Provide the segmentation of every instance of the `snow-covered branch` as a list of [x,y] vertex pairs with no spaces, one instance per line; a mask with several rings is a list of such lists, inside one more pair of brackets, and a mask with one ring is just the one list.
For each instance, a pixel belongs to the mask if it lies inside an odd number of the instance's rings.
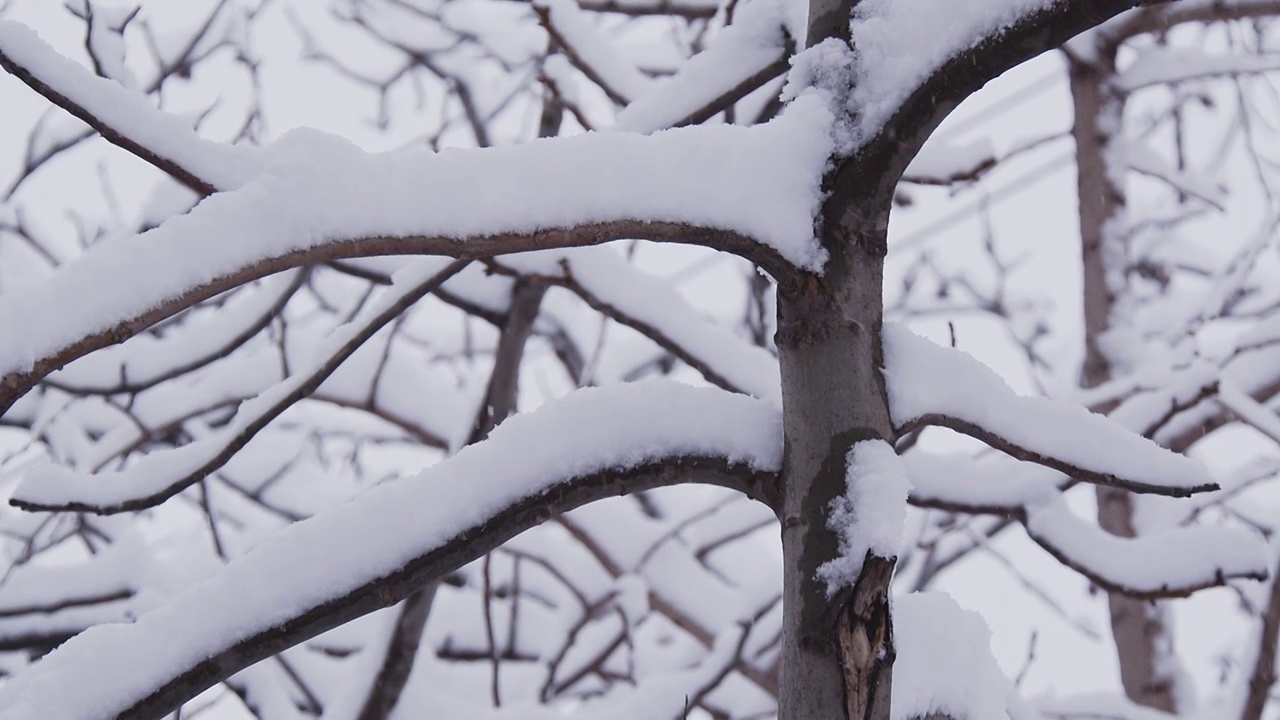
[[201,139],[190,126],[177,117],[157,110],[143,94],[128,89],[111,80],[93,75],[43,42],[32,30],[16,21],[0,20],[0,66],[52,102],[86,123],[108,140],[166,172],[183,184],[202,195],[237,186],[253,175],[259,151],[245,146],[228,146]]
[[[0,719],[25,720],[54,716],[71,719],[160,718],[184,700],[257,661],[340,624],[392,603],[553,515],[607,496],[675,483],[700,482],[729,486],[760,498],[768,495],[782,459],[781,414],[767,403],[711,389],[697,389],[668,382],[647,382],[605,390],[583,390],[564,400],[506,422],[487,439],[414,477],[378,486],[356,500],[288,528],[215,575],[129,625],[100,626],[76,637],[0,689]],[[113,668],[111,683],[96,682],[104,662]]]
[[[827,206],[834,207],[871,186],[890,197],[909,161],[936,127],[961,101],[1010,68],[1051,49],[1083,31],[1138,4],[1138,0],[1124,0],[1100,4],[1091,0],[1014,0],[974,4],[957,14],[949,4],[930,0],[912,0],[908,2],[862,3],[855,12],[852,43],[858,55],[850,107],[858,113],[853,134],[857,152],[837,177]],[[921,22],[921,18],[946,15],[948,22]]]
[[[741,254],[785,280],[799,267],[815,270],[826,258],[811,232],[820,197],[819,181],[829,152],[828,111],[816,97],[798,99],[779,119],[758,127],[693,127],[648,136],[614,133],[561,138],[496,149],[368,155],[342,140],[315,132],[293,132],[270,149],[264,174],[239,189],[211,196],[192,210],[147,233],[96,246],[39,285],[0,297],[0,333],[26,338],[26,343],[0,348],[0,411],[5,409],[49,372],[94,350],[122,340],[213,295],[287,268],[351,257],[413,253],[475,258],[540,249],[588,246],[626,237],[699,244]],[[139,276],[119,269],[141,257],[166,271]]]
[[1015,458],[1040,464],[1067,474],[1079,480],[1141,492],[1181,497],[1218,488],[1206,468],[1200,463],[1167,450],[1135,434],[1113,420],[1080,407],[1043,398],[1025,397],[1015,394],[1000,377],[966,353],[936,345],[899,326],[886,324],[884,331],[885,375],[893,419],[901,434],[929,425],[943,426],[971,436]]
[[244,404],[228,427],[190,444],[151,453],[120,471],[84,475],[57,465],[45,465],[29,473],[10,499],[11,504],[29,511],[76,511],[109,514],[143,509],[157,505],[215,472],[278,416],[319,387],[335,370],[374,334],[467,265],[468,261],[426,257],[398,274],[392,287],[374,306],[326,340],[313,362]]
[[616,129],[647,133],[666,128],[699,123],[721,112],[743,97],[786,72],[789,58],[794,50],[794,41],[786,34],[782,5],[772,0],[764,0],[743,6],[736,21],[722,31],[711,46],[685,63],[676,75],[655,86],[651,91],[632,102],[618,114]]
[[982,459],[956,454],[940,455],[914,450],[902,458],[913,488],[910,502],[918,506],[968,513],[989,513],[1014,518],[1024,525],[1030,538],[1057,559],[1104,589],[1140,598],[1179,597],[1238,578],[1264,579],[1269,573],[1260,543],[1252,533],[1236,529],[1199,526],[1174,528],[1159,533],[1130,538],[1118,537],[1071,513],[1060,492],[1071,484],[1071,479],[1051,469],[998,455]]
[[599,312],[639,332],[679,359],[697,370],[710,382],[724,389],[747,394],[781,404],[777,362],[769,352],[743,340],[719,325],[699,316],[696,309],[672,286],[631,266],[615,253],[605,248],[586,251],[524,254],[495,261],[499,270],[535,276],[570,290]]

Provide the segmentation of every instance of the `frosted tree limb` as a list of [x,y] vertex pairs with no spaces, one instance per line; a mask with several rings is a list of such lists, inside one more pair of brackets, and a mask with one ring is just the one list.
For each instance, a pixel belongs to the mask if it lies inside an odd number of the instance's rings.
[[1072,404],[1016,395],[996,373],[961,351],[936,345],[897,325],[884,325],[885,376],[893,420],[901,435],[928,425],[943,426],[971,436],[1015,458],[1040,464],[1067,474],[1079,480],[1141,492],[1181,497],[1218,488],[1206,468],[1200,463],[1170,451],[1132,433],[1113,420]]
[[[100,626],[79,635],[0,689],[0,719],[23,720],[51,717],[85,720],[160,718],[188,698],[253,663],[364,614],[392,604],[553,515],[602,498],[675,483],[700,482],[732,487],[755,497],[768,497],[782,458],[781,415],[766,403],[712,389],[697,389],[669,382],[644,382],[607,390],[585,390],[537,411],[509,419],[486,440],[413,477],[375,487],[349,503],[291,526],[207,580],[127,625]],[[252,591],[285,574],[290,578],[286,596]],[[117,669],[110,684],[96,681],[104,662]]]
[[152,452],[126,468],[108,473],[80,474],[58,465],[44,465],[28,474],[10,499],[10,504],[28,511],[79,511],[105,515],[154,507],[218,470],[283,412],[313,392],[349,357],[383,327],[465,267],[469,261],[426,258],[404,269],[388,292],[370,310],[336,332],[317,353],[317,359],[244,404],[226,429],[187,445]]

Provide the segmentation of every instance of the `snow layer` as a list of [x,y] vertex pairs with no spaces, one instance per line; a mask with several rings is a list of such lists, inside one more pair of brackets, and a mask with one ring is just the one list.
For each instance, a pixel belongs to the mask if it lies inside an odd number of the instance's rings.
[[887,558],[897,556],[901,548],[906,512],[907,499],[911,486],[900,460],[891,445],[881,440],[856,442],[846,457],[846,493],[832,501],[827,524],[839,537],[839,556],[818,567],[818,577],[826,583],[829,597],[841,588],[855,585],[868,552]]
[[359,317],[343,326],[324,341],[311,360],[295,370],[288,378],[240,405],[234,420],[218,431],[189,444],[152,452],[122,470],[89,474],[50,463],[30,471],[14,492],[14,499],[41,508],[84,506],[107,508],[162,495],[168,490],[192,482],[228,456],[246,436],[251,436],[295,401],[304,385],[332,373],[331,359],[347,357],[360,344],[354,340],[391,320],[405,298],[421,294],[418,288],[435,281],[451,262],[445,258],[422,258],[395,274],[393,287],[364,309]]
[[554,277],[567,276],[596,302],[606,305],[631,321],[643,333],[645,329],[672,342],[726,381],[733,389],[782,405],[778,363],[767,350],[745,341],[718,323],[703,317],[670,283],[636,268],[611,249],[602,247],[518,254],[501,260],[501,264],[527,274],[538,274]]
[[596,77],[605,87],[606,92],[626,102],[630,102],[650,92],[654,82],[619,53],[608,37],[599,30],[579,7],[575,0],[536,0],[534,5],[547,11],[551,25],[564,42],[566,48],[585,66],[584,71]]
[[816,271],[826,258],[813,233],[813,221],[821,199],[820,180],[830,149],[830,113],[818,98],[801,98],[773,122],[748,129],[730,126],[681,128],[648,136],[619,133],[589,134],[484,150],[404,151],[370,156],[343,139],[314,131],[293,131],[270,149],[271,161],[262,176],[236,191],[216,194],[150,232],[98,245],[29,291],[0,295],[0,336],[24,340],[0,346],[0,375],[28,370],[36,359],[49,356],[86,336],[102,332],[210,281],[264,261],[360,238],[420,236],[458,238],[461,252],[466,238],[543,230],[622,219],[689,223],[739,232],[771,246],[796,265]]
[[200,139],[187,121],[157,110],[147,96],[130,90],[111,80],[95,76],[42,41],[33,30],[15,21],[0,20],[0,52],[29,71],[38,80],[51,87],[127,137],[218,187],[227,188],[237,186],[248,178],[256,163],[258,151],[247,146],[228,146]]
[[467,448],[418,475],[372,488],[351,502],[294,525],[200,583],[128,625],[97,626],[67,642],[30,669],[0,687],[0,717],[4,720],[99,719],[111,717],[181,672],[228,647],[391,572],[523,498],[545,493],[571,478],[614,468],[626,468],[658,458],[691,455],[717,456],[759,470],[776,470],[782,462],[781,414],[770,404],[717,390],[657,381],[599,390],[583,390],[530,414],[515,416],[496,429],[488,441]]
[[851,26],[852,44],[857,54],[856,75],[848,108],[858,115],[859,139],[868,139],[934,71],[948,60],[1033,12],[1050,7],[1059,0],[967,0],[864,0],[856,5]]
[[1208,586],[1225,577],[1266,577],[1268,571],[1264,547],[1251,533],[1234,528],[1202,526],[1181,527],[1152,533],[1135,538],[1120,538],[1102,530],[1071,512],[1062,497],[1028,509],[1025,523],[1028,534],[1038,541],[1055,549],[1072,565],[1083,568],[1115,585],[1141,593],[1158,593],[1170,588]]
[[631,104],[617,116],[616,129],[648,133],[673,126],[783,58],[788,44],[782,27],[784,20],[782,6],[775,0],[756,0],[739,6],[738,16],[734,23],[723,30],[709,47],[682,65],[677,74]]
[[1201,463],[1165,449],[1114,421],[1080,407],[1043,398],[1018,396],[997,374],[964,352],[936,345],[899,325],[886,323],[883,333],[886,381],[893,421],[898,427],[931,415],[941,415],[976,427],[1045,459],[1094,473],[1148,486],[1152,491],[1178,492],[1214,483],[1211,474]]
[[957,720],[998,720],[1009,717],[1005,706],[1013,686],[997,665],[990,649],[990,631],[980,614],[962,609],[948,594],[928,591],[894,598],[894,639],[897,655],[892,678],[891,719],[900,720],[929,717],[931,713],[941,713]]
[[1022,462],[1001,454],[994,453],[981,458],[958,454],[936,454],[914,449],[901,459],[912,486],[912,497],[916,502],[974,508],[1003,508],[1016,509],[1030,503],[1042,502],[1056,496],[1059,485],[1067,479],[1062,473],[1035,464]]

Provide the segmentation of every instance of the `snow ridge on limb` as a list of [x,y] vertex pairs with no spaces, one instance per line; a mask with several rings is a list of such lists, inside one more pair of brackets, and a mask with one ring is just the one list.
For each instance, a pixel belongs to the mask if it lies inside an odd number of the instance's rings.
[[228,427],[192,443],[150,453],[122,470],[94,474],[80,473],[55,464],[42,465],[28,473],[10,499],[10,504],[28,511],[76,511],[109,514],[152,508],[215,472],[271,422],[290,407],[310,394],[371,336],[465,267],[470,261],[424,257],[397,273],[392,288],[356,319],[339,329],[323,343],[314,361],[242,405]]
[[947,427],[980,440],[1008,455],[1058,470],[1080,480],[1145,493],[1182,497],[1218,488],[1207,469],[1197,461],[1172,452],[1132,432],[1111,419],[1075,405],[1016,394],[997,374],[964,352],[934,344],[899,325],[886,323],[883,332],[886,380],[891,416],[900,433],[931,425]]
[[1269,573],[1263,545],[1247,533],[1235,529],[1203,526],[1182,527],[1132,538],[1122,538],[1103,531],[1071,512],[1060,497],[1026,509],[1024,524],[1029,536],[1063,563],[1108,589],[1139,598],[1161,598],[1186,596],[1198,590],[1221,585],[1230,578],[1266,579]]
[[[583,390],[531,413],[515,416],[495,430],[491,437],[412,477],[377,486],[348,503],[291,526],[208,579],[128,625],[103,625],[82,633],[0,688],[0,716],[3,720],[159,718],[190,697],[256,661],[376,609],[390,605],[552,515],[606,496],[692,480],[729,486],[759,497],[769,494],[782,460],[781,413],[768,403],[710,388],[695,388],[668,381],[652,381],[599,390]],[[114,667],[110,682],[102,682],[101,667]]]
[[1254,533],[1243,529],[1199,526],[1178,527],[1133,538],[1118,537],[1071,513],[1060,492],[1071,484],[1071,478],[1049,468],[997,454],[982,458],[956,454],[939,455],[913,449],[901,459],[912,486],[912,505],[964,513],[1000,515],[1018,520],[1036,544],[1095,584],[1108,590],[1140,598],[1182,597],[1200,589],[1221,585],[1230,578],[1265,579],[1269,575],[1263,547]]
[[652,79],[645,75],[633,64],[619,54],[611,40],[598,29],[574,0],[535,0],[533,8],[547,32],[559,43],[573,64],[616,103],[624,105],[649,92],[653,83]]
[[786,32],[783,8],[776,0],[757,0],[739,7],[737,20],[719,33],[711,46],[683,64],[677,74],[659,84],[650,92],[632,102],[618,114],[615,129],[643,133],[702,122],[786,71],[794,43]]
[[495,261],[499,272],[510,271],[525,276],[535,276],[574,292],[594,309],[641,333],[687,364],[701,372],[708,382],[727,390],[744,393],[782,406],[778,361],[766,350],[742,339],[719,324],[702,318],[697,311],[671,284],[638,269],[609,248],[580,248],[570,252],[554,251],[514,255]]
[[[813,223],[821,198],[820,181],[830,148],[830,113],[818,99],[800,98],[772,123],[754,127],[693,127],[645,136],[621,133],[591,134],[491,149],[370,155],[339,139],[313,131],[294,131],[271,148],[267,171],[237,190],[209,196],[188,214],[172,218],[151,232],[100,244],[26,292],[0,295],[0,337],[23,338],[25,342],[0,346],[0,412],[48,372],[91,351],[119,341],[216,293],[293,266],[356,256],[415,253],[471,258],[541,249],[593,245],[624,237],[703,244],[744,255],[786,278],[796,267],[819,270],[826,256],[813,236]],[[141,258],[165,273],[131,273]]]
[[168,173],[183,184],[202,195],[240,185],[255,174],[261,151],[249,146],[231,146],[201,139],[184,120],[154,108],[146,96],[110,80],[96,76],[52,48],[29,28],[15,21],[0,20],[0,66],[51,101],[86,123],[110,142],[127,150]]

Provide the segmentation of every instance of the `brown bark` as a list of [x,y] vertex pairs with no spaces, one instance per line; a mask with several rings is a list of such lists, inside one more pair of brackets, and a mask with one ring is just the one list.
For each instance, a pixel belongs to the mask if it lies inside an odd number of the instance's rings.
[[[1125,199],[1121,176],[1125,168],[1114,167],[1109,155],[1113,134],[1120,126],[1125,101],[1107,85],[1116,70],[1116,47],[1099,41],[1093,58],[1070,57],[1070,80],[1075,116],[1073,132],[1076,144],[1078,194],[1084,287],[1083,304],[1086,352],[1081,372],[1081,385],[1093,388],[1111,378],[1113,369],[1102,342],[1106,332],[1111,329],[1116,300],[1115,275],[1124,276],[1126,259],[1122,241],[1116,234],[1116,225],[1124,217]],[[1169,632],[1162,609],[1153,601],[1131,597],[1118,592],[1108,592],[1110,619],[1125,693],[1133,702],[1169,712],[1176,711],[1175,678],[1161,658],[1168,652]],[[1127,490],[1097,486],[1098,523],[1106,531],[1126,538],[1135,536],[1133,498]]]

